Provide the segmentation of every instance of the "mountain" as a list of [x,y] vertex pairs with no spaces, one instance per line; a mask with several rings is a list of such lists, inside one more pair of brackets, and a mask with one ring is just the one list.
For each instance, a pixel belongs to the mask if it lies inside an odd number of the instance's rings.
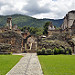
[[26,26],[28,26],[33,27],[31,26],[36,27],[43,27],[43,26],[46,22],[51,21],[54,23],[52,24],[58,27],[63,23],[63,19],[56,19],[58,20],[50,19],[45,19],[47,18],[43,19],[38,19],[25,15],[17,14],[13,14],[15,15],[10,15],[2,16],[1,14],[0,19],[0,26],[6,25],[7,19],[7,18],[11,16],[12,18],[12,24],[16,24],[21,27]]

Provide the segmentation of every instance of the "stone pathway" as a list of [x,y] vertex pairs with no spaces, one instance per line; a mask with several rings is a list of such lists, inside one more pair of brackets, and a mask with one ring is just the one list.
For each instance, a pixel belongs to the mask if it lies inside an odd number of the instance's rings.
[[38,58],[36,53],[23,53],[25,54],[20,54],[18,55],[23,55],[25,57],[22,57],[20,61],[5,75],[43,75],[43,74],[40,63],[39,62]]

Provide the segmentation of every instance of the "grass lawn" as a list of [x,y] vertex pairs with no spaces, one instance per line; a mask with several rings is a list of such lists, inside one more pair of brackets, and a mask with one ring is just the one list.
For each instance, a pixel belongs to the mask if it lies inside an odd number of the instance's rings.
[[10,71],[11,68],[20,60],[22,56],[18,55],[0,55],[0,75],[4,75],[9,71]]
[[39,55],[38,57],[41,65],[42,67],[42,69],[44,73],[44,75],[75,75],[75,55]]

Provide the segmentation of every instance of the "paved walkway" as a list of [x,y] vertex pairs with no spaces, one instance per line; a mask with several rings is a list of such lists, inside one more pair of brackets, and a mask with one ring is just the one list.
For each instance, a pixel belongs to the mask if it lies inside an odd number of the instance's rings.
[[24,57],[22,57],[20,61],[5,75],[43,75],[41,68],[41,65],[40,64],[37,56],[36,53],[27,53],[25,54],[26,53],[22,54]]

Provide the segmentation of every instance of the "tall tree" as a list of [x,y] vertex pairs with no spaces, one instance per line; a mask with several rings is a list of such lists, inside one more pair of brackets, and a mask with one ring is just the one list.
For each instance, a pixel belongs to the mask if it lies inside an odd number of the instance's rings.
[[51,23],[53,22],[46,22],[44,26],[44,29],[43,34],[46,35],[48,34],[48,26],[53,24]]

